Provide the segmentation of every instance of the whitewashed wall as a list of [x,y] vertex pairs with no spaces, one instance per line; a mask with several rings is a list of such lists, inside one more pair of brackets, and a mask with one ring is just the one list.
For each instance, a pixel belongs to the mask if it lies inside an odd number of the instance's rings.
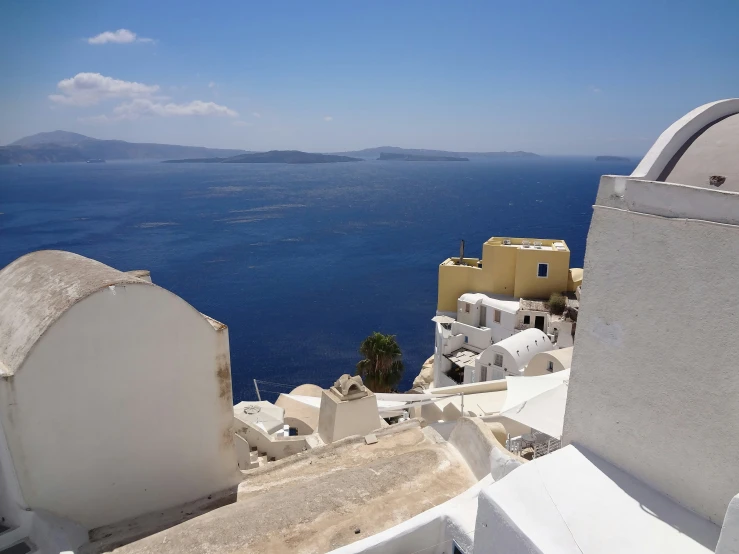
[[564,429],[564,440],[585,447],[697,513],[720,524],[731,498],[739,491],[739,441],[733,440],[739,432],[739,384],[737,328],[739,324],[739,194],[667,184],[603,177],[588,237],[585,265],[587,284],[583,287]]
[[485,326],[491,329],[491,334],[493,342],[498,342],[515,334],[515,327],[517,323],[517,315],[510,313],[501,310],[500,324],[494,321],[494,308],[488,307],[486,311],[486,322],[484,322]]
[[[499,373],[507,371],[509,375],[515,375],[519,368],[517,362],[514,358],[507,350],[496,345],[492,345],[480,354],[477,365],[481,367],[484,366],[488,368],[488,374],[494,373],[497,376],[502,374]],[[502,366],[496,366],[494,363],[496,354],[502,355],[503,359]],[[503,377],[498,378],[504,378],[506,373],[502,373]]]
[[[480,300],[472,304],[462,300],[457,300],[457,321],[469,325],[476,326],[480,326],[480,309],[481,305]],[[469,312],[467,312],[467,306],[469,306]]]
[[[451,331],[453,335],[459,334],[462,335],[462,346],[467,346],[472,347],[481,351],[490,346],[491,342],[492,334],[490,329],[476,327],[458,322],[454,322],[451,326]],[[465,341],[465,336],[468,341]]]
[[193,500],[235,484],[239,479],[232,437],[232,405],[228,335],[224,325],[219,332],[205,318],[183,300],[159,287],[133,284],[100,291],[75,304],[43,335],[12,379],[0,379],[0,413],[24,499],[31,508],[47,510],[92,528]]

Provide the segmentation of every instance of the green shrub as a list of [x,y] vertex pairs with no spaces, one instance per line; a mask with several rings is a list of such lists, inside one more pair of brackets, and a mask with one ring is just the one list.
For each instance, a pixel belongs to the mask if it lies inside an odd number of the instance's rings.
[[562,294],[558,293],[552,293],[549,299],[549,308],[550,314],[557,315],[562,315],[564,312],[567,306],[566,298]]

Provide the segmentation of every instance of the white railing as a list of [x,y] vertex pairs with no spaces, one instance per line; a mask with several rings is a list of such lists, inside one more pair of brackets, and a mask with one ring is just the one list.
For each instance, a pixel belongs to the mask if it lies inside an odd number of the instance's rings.
[[512,453],[521,456],[525,450],[530,449],[533,451],[533,459],[537,458],[555,451],[561,448],[561,440],[553,438],[543,433],[533,430],[532,433],[524,435],[513,437],[509,435],[506,441],[506,449]]

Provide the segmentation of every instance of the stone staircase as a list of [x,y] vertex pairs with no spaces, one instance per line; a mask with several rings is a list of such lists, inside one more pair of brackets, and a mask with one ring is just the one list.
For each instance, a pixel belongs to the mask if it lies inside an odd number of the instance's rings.
[[252,447],[250,453],[250,461],[252,465],[251,469],[258,467],[262,467],[271,462],[276,460],[272,457],[268,457],[266,452],[259,452],[257,447]]
[[7,526],[7,525],[0,523],[0,554],[29,554],[37,552],[36,548],[24,534],[20,528]]

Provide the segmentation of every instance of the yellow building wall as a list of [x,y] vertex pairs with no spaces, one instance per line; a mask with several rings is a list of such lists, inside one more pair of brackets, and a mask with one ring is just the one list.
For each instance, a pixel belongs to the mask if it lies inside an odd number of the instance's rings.
[[[504,295],[519,298],[535,298],[548,299],[552,292],[562,292],[570,290],[573,284],[572,277],[569,267],[570,254],[569,250],[547,250],[534,248],[519,248],[523,240],[528,240],[533,245],[535,240],[550,248],[554,241],[550,239],[532,239],[510,238],[511,245],[502,244],[505,239],[493,237],[483,244],[482,268],[478,267],[478,258],[465,258],[462,265],[454,265],[458,258],[452,258],[439,265],[439,273],[437,307],[438,312],[456,312],[458,299],[462,294],[473,292]],[[538,263],[549,263],[549,273],[547,278],[538,278],[537,273]],[[580,269],[580,283],[582,273]]]
[[[515,285],[513,296],[517,298],[533,298],[548,299],[553,292],[560,292],[567,291],[570,251],[542,250],[531,248],[529,249],[517,249],[517,257],[515,269]],[[548,277],[544,278],[538,276],[537,272],[539,263],[549,263]]]
[[488,270],[492,293],[510,296],[514,296],[514,290],[516,274],[516,257],[518,249],[501,245],[491,244],[489,242],[484,244],[483,249],[483,270]]
[[[437,310],[443,312],[457,312],[457,301],[460,296],[468,292],[478,292],[478,287],[482,279],[482,269],[465,265],[446,265],[446,262],[439,266],[438,295]],[[465,258],[465,262],[472,263],[472,259]],[[476,258],[473,265],[477,265]]]

